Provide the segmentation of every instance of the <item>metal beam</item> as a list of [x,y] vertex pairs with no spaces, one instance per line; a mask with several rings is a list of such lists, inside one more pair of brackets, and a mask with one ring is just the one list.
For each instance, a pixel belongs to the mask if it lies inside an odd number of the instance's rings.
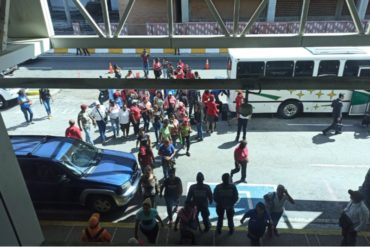
[[[135,2],[135,0],[129,0],[129,2],[121,18],[116,31],[114,34],[114,37],[117,38],[120,34],[125,24],[130,13]],[[149,47],[148,45],[147,47]]]
[[239,23],[240,6],[240,0],[234,0],[234,4],[233,19],[233,35],[234,37],[237,36]]
[[253,14],[248,23],[244,29],[241,34],[241,36],[245,36],[251,29],[253,25],[262,12],[266,7],[268,3],[268,0],[262,0],[261,2],[254,13]]
[[310,0],[304,0],[302,7],[301,17],[300,21],[299,32],[298,34],[301,36],[304,35],[306,21],[307,21],[308,12],[309,10]]
[[301,37],[297,34],[284,34],[276,35],[272,34],[264,35],[249,35],[242,37],[225,37],[220,35],[178,36],[177,35],[170,38],[167,36],[128,36],[116,38],[102,39],[96,36],[55,36],[50,38],[51,42],[53,48],[73,48],[78,47],[101,48],[136,48],[140,47],[163,48],[218,48],[222,47],[233,48],[277,47],[301,47],[324,46],[369,46],[370,42],[370,36],[351,33],[322,33],[318,34],[306,34]]
[[[90,26],[90,27],[94,29],[97,34],[101,37],[106,37],[105,35],[95,21],[88,12],[79,0],[72,0],[77,8],[81,14],[83,16]],[[80,46],[83,47],[89,47],[87,46]]]
[[72,24],[71,16],[70,12],[69,1],[67,0],[63,0],[64,9],[65,13],[68,26],[70,26],[71,28]]
[[361,20],[358,14],[356,6],[354,2],[354,0],[346,0],[347,5],[352,18],[357,31],[360,34],[364,34],[364,29],[362,25]]
[[212,0],[205,0],[206,3],[213,16],[218,23],[222,30],[224,35],[226,36],[230,36],[230,34],[218,11],[215,6]]
[[107,0],[100,0],[101,4],[102,11],[105,25],[105,33],[107,37],[111,37],[111,28],[109,12],[107,2]]
[[173,37],[174,34],[173,25],[174,27],[173,22],[173,14],[174,16],[173,9],[173,0],[167,0],[167,5],[168,11],[167,9],[168,19],[168,23],[169,37]]
[[136,88],[140,89],[153,88],[162,89],[166,88],[189,89],[245,89],[256,90],[260,89],[269,90],[282,90],[286,89],[303,90],[313,89],[316,90],[324,90],[345,89],[352,90],[357,89],[370,90],[369,78],[329,77],[315,77],[295,78],[289,77],[287,78],[259,78],[237,79],[203,79],[199,80],[161,79],[157,80],[153,79],[121,79],[77,78],[0,78],[0,88],[43,88],[41,87],[56,88],[83,89],[112,88]]

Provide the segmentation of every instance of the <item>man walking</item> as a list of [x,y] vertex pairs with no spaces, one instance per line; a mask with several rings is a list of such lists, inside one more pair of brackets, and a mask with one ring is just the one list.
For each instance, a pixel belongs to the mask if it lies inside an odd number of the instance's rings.
[[85,134],[85,140],[86,142],[91,144],[94,145],[94,144],[91,138],[91,132],[90,134],[91,128],[92,119],[87,111],[87,105],[83,104],[80,106],[81,110],[78,115],[77,119],[79,128],[81,132],[82,130]]
[[147,53],[146,49],[144,49],[142,54],[141,55],[142,60],[143,64],[144,77],[147,79],[149,74],[149,55],[150,57],[149,53]]
[[39,89],[39,97],[40,103],[44,105],[46,111],[49,119],[51,118],[51,112],[50,101],[52,97],[51,98],[50,90],[46,88],[43,88]]
[[332,113],[333,120],[331,125],[322,131],[322,132],[325,136],[331,129],[334,129],[335,130],[335,134],[341,134],[342,132],[341,128],[342,116],[342,111],[343,105],[342,101],[344,98],[344,94],[340,93],[338,98],[332,102],[331,107],[333,108]]
[[204,232],[208,232],[211,226],[210,220],[209,219],[210,213],[208,207],[208,205],[212,203],[212,193],[211,189],[209,185],[203,183],[204,181],[204,177],[203,173],[199,172],[197,173],[196,179],[197,183],[190,186],[189,191],[187,196],[187,200],[193,201],[198,210],[197,215],[197,219],[200,212],[201,214],[203,219],[203,223],[205,227]]
[[100,138],[102,144],[104,145],[106,141],[106,137],[105,135],[106,129],[107,113],[105,107],[100,105],[100,102],[96,101],[95,104],[96,105],[95,107],[90,114],[91,118],[93,119],[93,123],[94,127],[97,125],[99,130]]
[[356,244],[357,233],[362,230],[366,229],[366,224],[369,218],[369,210],[366,206],[363,200],[363,195],[358,191],[348,190],[351,200],[345,208],[339,220],[339,223],[342,229],[342,234],[343,238],[341,244],[343,246],[355,246]]
[[218,234],[222,234],[221,233],[225,211],[227,216],[229,230],[229,234],[232,235],[234,232],[234,225],[233,218],[235,214],[234,207],[235,203],[239,200],[237,189],[235,185],[230,182],[230,174],[226,173],[222,175],[222,183],[217,185],[214,191],[214,200],[216,203],[216,211],[218,218],[216,230]]
[[252,114],[252,110],[253,108],[251,104],[249,104],[242,99],[242,103],[239,108],[239,111],[237,112],[238,122],[237,135],[235,141],[238,143],[240,135],[242,129],[243,131],[243,140],[247,139],[246,138],[246,133],[248,122]]
[[169,177],[169,171],[172,165],[173,159],[175,155],[175,149],[168,139],[165,139],[163,143],[159,148],[158,155],[162,157],[162,165],[164,177],[165,178]]
[[[179,200],[181,196],[183,191],[182,182],[180,178],[176,176],[175,172],[175,168],[169,170],[169,177],[165,179],[160,189],[160,197],[162,197],[163,191],[164,189],[164,196],[166,204],[168,217],[169,219],[169,224],[173,224],[173,212],[175,211],[176,213],[179,202]],[[172,209],[175,205],[175,210]]]
[[234,151],[234,155],[235,169],[232,169],[230,173],[231,178],[232,178],[234,174],[239,172],[241,168],[241,177],[240,182],[242,182],[247,183],[246,178],[246,174],[248,159],[248,152],[247,143],[244,139],[243,141],[241,141],[239,145]]

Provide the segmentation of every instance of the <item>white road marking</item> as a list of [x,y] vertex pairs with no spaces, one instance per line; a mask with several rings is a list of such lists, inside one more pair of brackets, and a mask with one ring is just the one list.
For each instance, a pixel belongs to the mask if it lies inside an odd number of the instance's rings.
[[[327,126],[331,123],[316,124],[302,123],[304,124],[286,124],[289,126]],[[343,124],[343,127],[351,127],[356,125],[350,124]]]
[[339,168],[370,168],[370,166],[364,165],[344,165],[328,164],[311,164],[308,166],[315,167],[322,167]]

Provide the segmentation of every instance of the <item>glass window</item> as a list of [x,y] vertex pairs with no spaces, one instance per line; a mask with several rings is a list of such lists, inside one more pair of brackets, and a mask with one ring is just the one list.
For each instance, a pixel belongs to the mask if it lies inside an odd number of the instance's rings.
[[271,61],[266,63],[266,76],[281,77],[291,77],[293,74],[294,62],[292,61]]
[[320,61],[319,67],[318,76],[337,76],[338,74],[339,67],[340,63],[338,60],[329,60],[327,61]]
[[[359,69],[362,67],[369,67],[370,65],[370,60],[349,60],[347,61],[346,61],[343,74],[344,77],[357,77],[359,72]],[[362,72],[363,69],[361,69],[361,73],[360,76],[364,76],[368,77],[368,72]]]
[[313,61],[297,61],[295,65],[295,69],[294,74],[295,77],[303,77],[307,76],[308,77],[313,75],[314,63]]
[[237,78],[244,78],[259,77],[263,77],[264,75],[264,69],[265,63],[263,62],[238,62],[237,69]]

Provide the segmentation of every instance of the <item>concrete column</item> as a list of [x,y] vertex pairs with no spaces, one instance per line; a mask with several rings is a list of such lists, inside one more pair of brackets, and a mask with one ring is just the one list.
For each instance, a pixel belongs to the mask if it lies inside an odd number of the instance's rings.
[[344,3],[345,0],[337,0],[336,8],[335,17],[337,19],[339,19],[342,15],[342,14]]
[[181,8],[182,20],[183,24],[185,22],[189,22],[189,12],[190,14],[189,6],[189,0],[181,0]]
[[0,0],[0,51],[2,51],[6,50],[7,45],[8,31],[9,10],[10,4],[10,0]]
[[71,16],[70,11],[69,2],[68,4],[69,0],[63,0],[64,8],[66,17],[67,23],[69,26],[72,26]]
[[358,0],[357,4],[357,8],[360,19],[363,20],[365,19],[366,12],[369,2],[369,0]]
[[276,10],[277,0],[270,0],[268,1],[267,12],[267,21],[270,22],[274,22],[275,20]]

